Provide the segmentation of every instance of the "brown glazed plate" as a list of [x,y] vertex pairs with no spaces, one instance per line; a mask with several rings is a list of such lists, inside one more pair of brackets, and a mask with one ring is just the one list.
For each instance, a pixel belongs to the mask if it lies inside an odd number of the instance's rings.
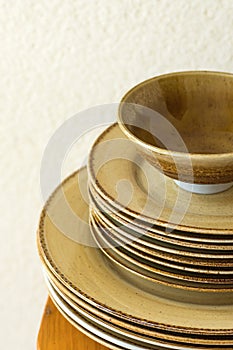
[[112,321],[108,322],[97,316],[85,308],[76,303],[59,289],[55,283],[50,278],[46,273],[45,277],[50,295],[53,299],[63,311],[67,310],[77,325],[80,325],[79,319],[84,319],[86,323],[86,328],[87,330],[91,324],[92,327],[96,327],[102,332],[114,337],[114,336],[119,340],[129,342],[129,347],[132,341],[137,346],[144,346],[143,349],[150,348],[156,348],[161,346],[162,350],[165,347],[175,349],[196,349],[195,344],[197,344],[199,349],[200,345],[208,346],[213,345],[230,345],[233,340],[213,339],[209,339],[206,337],[198,337],[194,338],[183,335],[178,336],[174,334],[169,334],[154,332],[152,337],[146,336],[140,333],[130,332],[125,326],[121,327],[114,325]]
[[93,207],[100,213],[111,220],[119,226],[124,226],[128,228],[134,232],[138,232],[136,237],[144,236],[152,239],[158,235],[164,237],[161,239],[167,239],[171,238],[176,240],[177,242],[181,240],[187,244],[194,244],[201,245],[205,243],[212,245],[225,244],[233,245],[233,236],[229,234],[230,235],[214,234],[203,234],[202,232],[198,232],[173,230],[167,230],[162,226],[149,225],[145,222],[138,220],[134,217],[123,213],[119,210],[107,202],[94,188],[90,182],[89,185],[89,196]]
[[217,272],[214,276],[207,272],[204,274],[199,271],[199,273],[192,272],[185,270],[179,270],[175,267],[169,267],[154,262],[149,264],[149,260],[141,254],[142,255],[137,254],[126,245],[122,245],[122,241],[110,235],[106,234],[103,230],[98,227],[94,221],[91,221],[91,230],[100,248],[108,258],[115,262],[123,268],[134,271],[138,274],[157,280],[170,280],[173,286],[182,285],[186,288],[190,286],[195,287],[199,290],[202,288],[210,289],[223,288],[228,288],[232,291],[232,275],[222,275]]
[[181,189],[169,178],[162,174],[146,161],[137,154],[134,143],[127,139],[120,129],[118,125],[115,124],[110,127],[98,138],[93,146],[89,156],[88,171],[90,180],[94,188],[107,202],[125,214],[139,218],[148,224],[177,229],[183,231],[200,232],[204,234],[211,234],[226,235],[233,234],[233,188],[221,193],[210,195],[197,195]]
[[[165,251],[161,251],[156,249],[153,249],[154,254],[153,255],[155,258],[164,259],[172,263],[173,263],[174,261],[175,265],[183,264],[187,266],[187,267],[194,266],[200,267],[200,268],[224,270],[224,267],[226,270],[230,270],[232,266],[232,260],[228,259],[215,259],[197,258],[186,256],[181,256],[177,254],[173,254]],[[146,253],[147,254],[149,254],[147,250],[147,246],[141,244],[140,249],[142,246],[142,251]],[[134,247],[139,250],[139,245],[135,245]],[[93,220],[92,213],[90,216],[90,220]],[[132,243],[136,244],[138,242],[136,242],[132,240],[131,239]],[[120,246],[122,245],[116,243],[115,246]],[[124,242],[122,242],[123,246]],[[99,227],[99,222],[98,225]]]
[[[42,211],[38,233],[38,242],[40,253],[50,270],[62,284],[78,297],[95,307],[120,318],[147,327],[167,330],[182,329],[188,332],[192,331],[209,334],[222,333],[224,329],[225,334],[233,334],[233,305],[204,305],[182,303],[158,297],[144,291],[125,280],[114,271],[99,249],[77,242],[76,234],[80,240],[84,236],[87,243],[93,244],[88,223],[89,211],[89,206],[85,199],[87,192],[87,173],[85,168],[71,176],[56,190]],[[73,213],[81,219],[74,227],[68,214],[64,209],[64,195]],[[64,233],[65,229],[73,228],[76,236],[70,237]],[[57,226],[55,218],[60,220]],[[61,230],[59,225],[63,225]],[[79,175],[79,181],[76,180]]]
[[211,335],[219,339],[225,339],[226,335],[231,337],[230,333],[226,333],[223,331],[211,333],[202,332],[202,333],[194,329],[188,332],[187,333],[187,329],[178,328],[167,330],[160,329],[156,328],[151,328],[143,327],[135,323],[126,321],[113,315],[94,307],[90,304],[79,298],[61,283],[53,274],[47,267],[45,262],[43,260],[44,268],[44,272],[47,278],[50,282],[56,291],[75,309],[81,308],[101,320],[107,321],[108,324],[112,324],[118,327],[126,329],[135,333],[140,336],[157,337],[159,333],[166,340],[167,335],[171,334],[177,341],[181,336],[188,337],[191,333],[191,337],[201,338],[205,339],[206,338],[211,339]]
[[[188,264],[182,264],[172,263],[171,259],[166,259],[166,255],[164,256],[163,252],[157,250],[156,247],[151,245],[151,247],[145,246],[143,241],[138,238],[133,237],[126,232],[121,231],[123,230],[118,230],[106,224],[102,217],[91,211],[90,216],[90,220],[101,230],[99,231],[104,231],[106,237],[109,236],[111,242],[113,240],[113,247],[123,247],[128,251],[129,255],[137,255],[142,258],[149,262],[160,264],[164,266],[171,267],[182,270],[187,271],[198,273],[207,274],[233,274],[233,262],[230,268],[230,260],[226,269],[224,269],[224,263],[221,259],[212,261],[212,269],[211,267],[211,263],[209,267],[199,265],[195,265],[195,259],[190,259]],[[223,264],[221,267],[221,261]]]
[[170,235],[164,235],[159,232],[150,233],[139,228],[137,231],[135,226],[133,230],[133,228],[128,226],[126,221],[125,225],[116,220],[111,218],[109,215],[104,213],[103,210],[99,210],[99,207],[96,207],[94,202],[90,201],[93,208],[93,214],[98,218],[102,225],[109,229],[113,230],[119,234],[119,236],[123,236],[133,243],[134,242],[140,244],[144,247],[148,247],[152,249],[156,249],[157,245],[159,248],[160,246],[169,247],[174,250],[175,249],[194,252],[203,254],[204,257],[206,255],[202,253],[219,254],[226,254],[226,258],[227,257],[232,254],[233,246],[233,242],[225,244],[217,244],[217,242],[210,244],[203,239],[199,243],[187,241],[175,238],[170,238]]

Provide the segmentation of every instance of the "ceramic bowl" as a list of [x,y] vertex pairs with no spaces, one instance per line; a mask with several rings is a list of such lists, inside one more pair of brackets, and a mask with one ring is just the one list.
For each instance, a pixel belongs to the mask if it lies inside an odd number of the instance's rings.
[[195,195],[178,187],[171,178],[165,176],[137,153],[135,142],[128,140],[126,135],[123,133],[118,125],[114,124],[101,134],[93,146],[89,156],[88,167],[88,173],[89,183],[109,207],[111,211],[117,212],[121,215],[127,216],[131,222],[140,224],[140,222],[152,228],[155,226],[162,228],[168,232],[176,230],[183,231],[186,235],[194,233],[223,236],[228,239],[228,235],[233,235],[233,187],[227,191],[209,196]]
[[167,74],[150,79],[141,83],[129,91],[122,99],[119,107],[118,122],[123,132],[136,144],[139,151],[151,164],[168,176],[177,181],[178,185],[184,189],[192,192],[209,194],[224,191],[233,185],[233,101],[232,97],[233,89],[233,74],[217,72],[199,71],[192,71]]

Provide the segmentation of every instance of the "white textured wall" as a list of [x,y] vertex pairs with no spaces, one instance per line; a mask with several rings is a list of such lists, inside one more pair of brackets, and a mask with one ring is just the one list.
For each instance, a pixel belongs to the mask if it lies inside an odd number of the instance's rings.
[[[78,111],[97,104],[115,102],[131,87],[138,82],[158,73],[189,69],[207,69],[233,71],[233,2],[229,0],[92,0],[0,0],[0,103],[1,157],[0,180],[1,189],[0,283],[1,288],[0,307],[0,347],[9,350],[27,350],[35,348],[35,341],[46,294],[36,250],[35,234],[42,202],[40,194],[39,177],[40,163],[44,148],[50,137],[59,125]],[[70,164],[71,169],[77,164]]]

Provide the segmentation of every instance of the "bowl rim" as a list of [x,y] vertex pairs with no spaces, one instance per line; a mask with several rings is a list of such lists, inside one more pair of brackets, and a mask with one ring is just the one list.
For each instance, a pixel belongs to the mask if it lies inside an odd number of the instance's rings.
[[215,153],[205,153],[187,152],[175,151],[162,148],[152,145],[142,140],[136,136],[126,127],[122,117],[122,109],[125,101],[131,93],[153,81],[153,82],[160,79],[165,79],[169,77],[183,75],[193,75],[204,74],[202,75],[229,77],[233,79],[233,73],[225,72],[221,71],[201,70],[189,70],[185,71],[180,71],[158,75],[145,80],[139,83],[126,92],[124,96],[122,97],[118,107],[117,120],[119,126],[124,133],[127,137],[135,142],[140,145],[140,146],[158,154],[170,156],[173,155],[177,157],[183,157],[188,155],[193,158],[226,158],[233,157],[233,152]]

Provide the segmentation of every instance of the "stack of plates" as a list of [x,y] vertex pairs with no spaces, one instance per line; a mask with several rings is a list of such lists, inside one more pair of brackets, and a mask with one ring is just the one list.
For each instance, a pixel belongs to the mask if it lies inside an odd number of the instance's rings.
[[[224,303],[232,301],[233,271],[233,189],[216,195],[208,196],[195,195],[180,189],[171,179],[166,178],[150,165],[138,157],[133,142],[125,147],[124,136],[118,126],[114,125],[107,130],[96,142],[91,152],[89,165],[90,181],[89,188],[92,207],[90,215],[91,230],[99,247],[103,252],[116,266],[118,270],[136,276],[133,280],[141,284],[145,287],[158,293],[158,284],[168,287],[166,296],[182,300],[193,301],[201,303]],[[113,159],[105,159],[100,145],[104,145],[105,155],[114,155]],[[116,148],[119,155],[116,160]],[[118,140],[118,146],[113,142]],[[161,291],[164,296],[164,287]],[[104,165],[100,168],[101,161]],[[125,159],[120,158],[124,155]]]
[[50,295],[58,308],[71,323],[94,339],[113,349],[132,349],[136,350],[157,349],[233,349],[233,217],[233,189],[210,197],[194,195],[178,189],[172,180],[166,178],[145,162],[138,156],[134,145],[126,139],[117,125],[113,125],[102,134],[95,144],[90,155],[88,169],[84,168],[71,176],[56,190],[47,203],[42,213],[38,233],[38,246]]

